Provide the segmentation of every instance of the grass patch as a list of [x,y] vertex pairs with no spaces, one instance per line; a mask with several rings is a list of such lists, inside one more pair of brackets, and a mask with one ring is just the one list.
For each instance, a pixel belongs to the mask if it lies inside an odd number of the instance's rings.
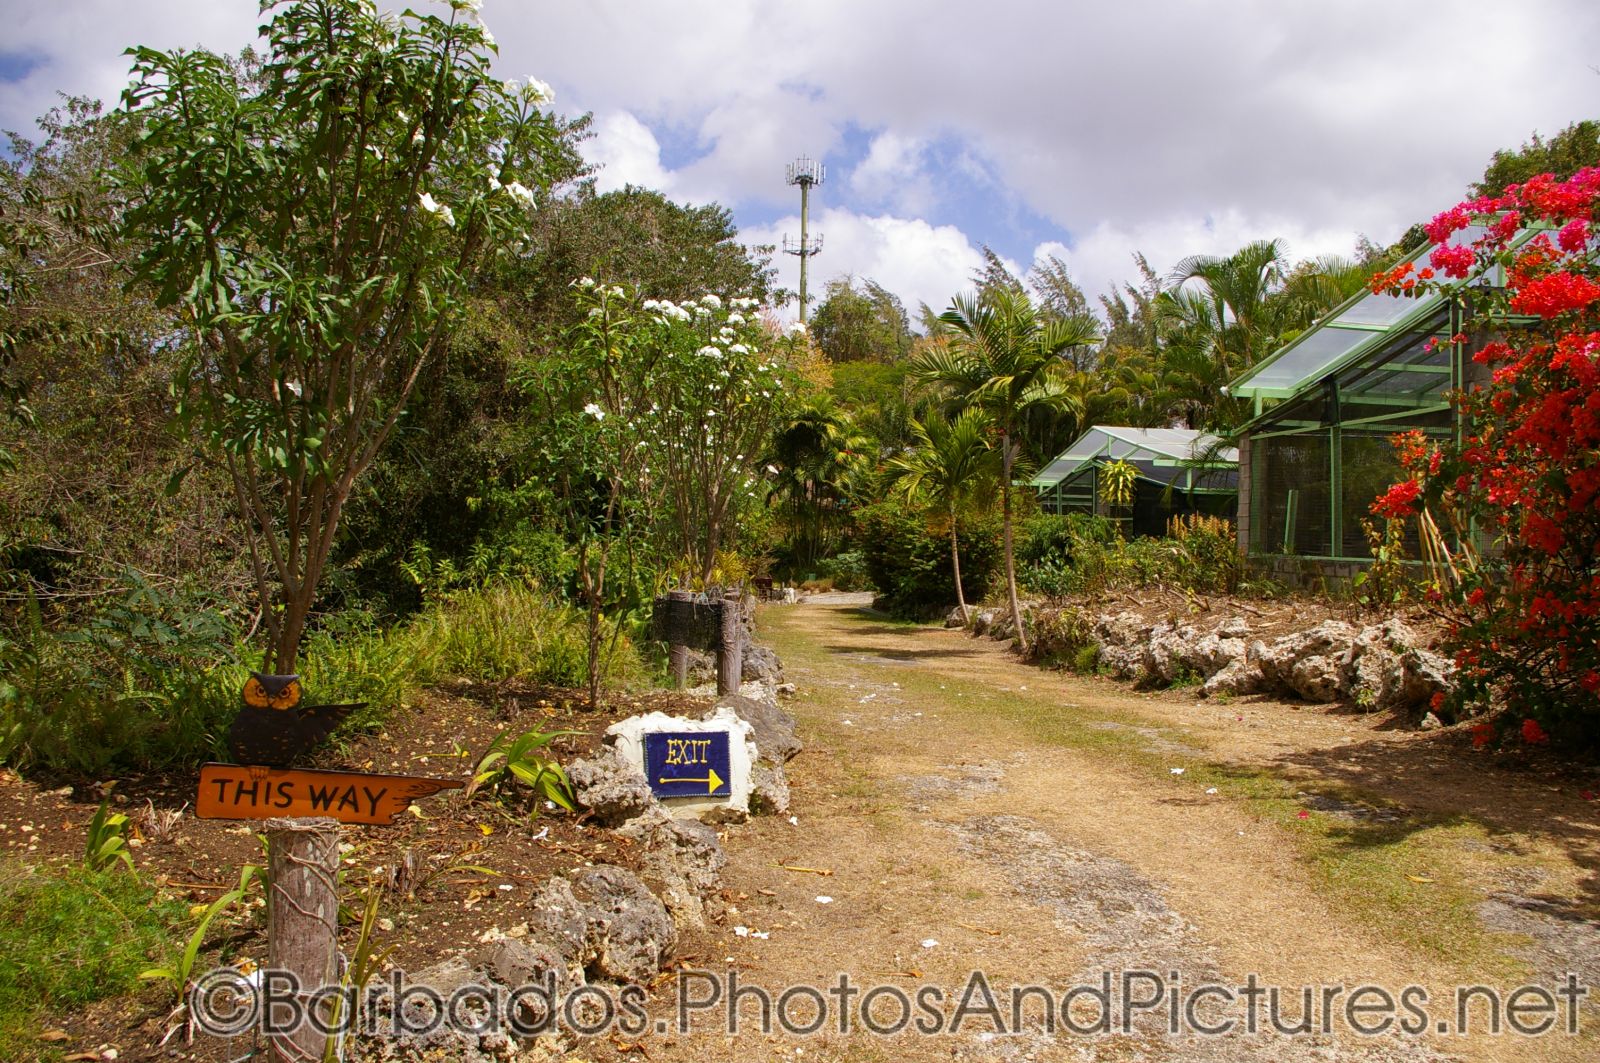
[[121,871],[92,872],[79,868],[54,869],[28,868],[10,861],[0,862],[0,1058],[29,1059],[41,1049],[37,1037],[44,1019],[64,1009],[79,1009],[95,1001],[135,990],[139,974],[165,955],[174,927],[185,915],[181,903],[157,900],[155,891],[135,876]]

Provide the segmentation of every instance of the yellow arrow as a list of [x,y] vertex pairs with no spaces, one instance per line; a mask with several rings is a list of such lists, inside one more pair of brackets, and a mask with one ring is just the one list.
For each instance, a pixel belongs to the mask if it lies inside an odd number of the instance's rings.
[[695,783],[699,782],[708,784],[708,795],[713,794],[724,784],[724,780],[712,769],[708,769],[708,777],[696,777],[674,778],[662,777],[658,779],[658,783],[663,785],[671,783]]

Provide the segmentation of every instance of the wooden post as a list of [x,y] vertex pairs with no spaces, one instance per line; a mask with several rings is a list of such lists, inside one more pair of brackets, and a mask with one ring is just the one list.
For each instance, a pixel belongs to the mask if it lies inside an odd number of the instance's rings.
[[742,605],[738,597],[732,596],[722,599],[720,615],[720,634],[717,657],[717,689],[719,695],[738,694],[742,679],[742,656],[743,632]]
[[[669,664],[675,687],[683,690],[688,684],[689,647],[685,644],[674,642],[669,644]],[[668,598],[672,601],[693,602],[693,593],[685,590],[668,591]]]
[[[268,972],[282,971],[297,978],[301,1005],[321,988],[337,984],[336,957],[339,901],[336,888],[341,830],[337,819],[319,818],[270,819],[265,823],[269,849],[268,906]],[[269,1059],[274,1063],[321,1063],[328,1038],[306,1022],[293,1032],[269,1037]]]

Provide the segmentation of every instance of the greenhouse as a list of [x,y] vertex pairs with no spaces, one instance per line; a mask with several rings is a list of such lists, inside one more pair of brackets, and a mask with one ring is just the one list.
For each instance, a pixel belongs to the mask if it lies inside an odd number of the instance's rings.
[[[1162,535],[1171,517],[1195,512],[1230,516],[1234,510],[1238,479],[1238,452],[1215,436],[1188,429],[1158,429],[1095,425],[1041,470],[1030,483],[1037,491],[1042,511],[1057,514],[1076,512],[1128,517],[1131,535]],[[1122,461],[1137,470],[1130,512],[1116,512],[1104,496],[1104,469]]]
[[[1253,417],[1240,429],[1239,541],[1252,557],[1263,560],[1278,556],[1313,562],[1327,575],[1349,574],[1372,557],[1362,522],[1375,498],[1394,482],[1400,469],[1390,439],[1412,429],[1447,437],[1455,430],[1448,393],[1474,382],[1482,368],[1471,360],[1474,344],[1449,342],[1463,329],[1463,297],[1473,287],[1497,280],[1481,274],[1461,282],[1449,293],[1431,292],[1414,298],[1366,291],[1342,305],[1232,383],[1227,393],[1253,402]],[[1470,226],[1454,235],[1451,244],[1469,244],[1483,234],[1483,227]],[[1430,264],[1432,247],[1412,257],[1419,268]],[[1411,528],[1409,548],[1415,557],[1415,528]]]

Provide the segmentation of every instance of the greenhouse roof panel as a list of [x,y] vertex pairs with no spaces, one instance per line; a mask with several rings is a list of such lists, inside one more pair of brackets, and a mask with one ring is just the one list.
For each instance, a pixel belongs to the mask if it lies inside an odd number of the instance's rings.
[[1071,477],[1088,465],[1103,460],[1126,460],[1136,463],[1146,462],[1175,468],[1187,463],[1207,459],[1208,464],[1237,464],[1238,450],[1229,446],[1208,454],[1221,442],[1216,436],[1188,429],[1159,429],[1118,426],[1094,426],[1045,467],[1030,483],[1035,486],[1049,487]]
[[[1289,397],[1368,346],[1378,345],[1392,329],[1412,327],[1420,320],[1429,319],[1446,300],[1436,291],[1413,298],[1384,293],[1362,292],[1328,314],[1301,335],[1247,371],[1229,386],[1228,394],[1244,397]],[[1451,236],[1450,246],[1473,243],[1487,231],[1482,225],[1470,225]],[[1434,249],[1431,245],[1414,255],[1412,261],[1423,267],[1431,262]]]

